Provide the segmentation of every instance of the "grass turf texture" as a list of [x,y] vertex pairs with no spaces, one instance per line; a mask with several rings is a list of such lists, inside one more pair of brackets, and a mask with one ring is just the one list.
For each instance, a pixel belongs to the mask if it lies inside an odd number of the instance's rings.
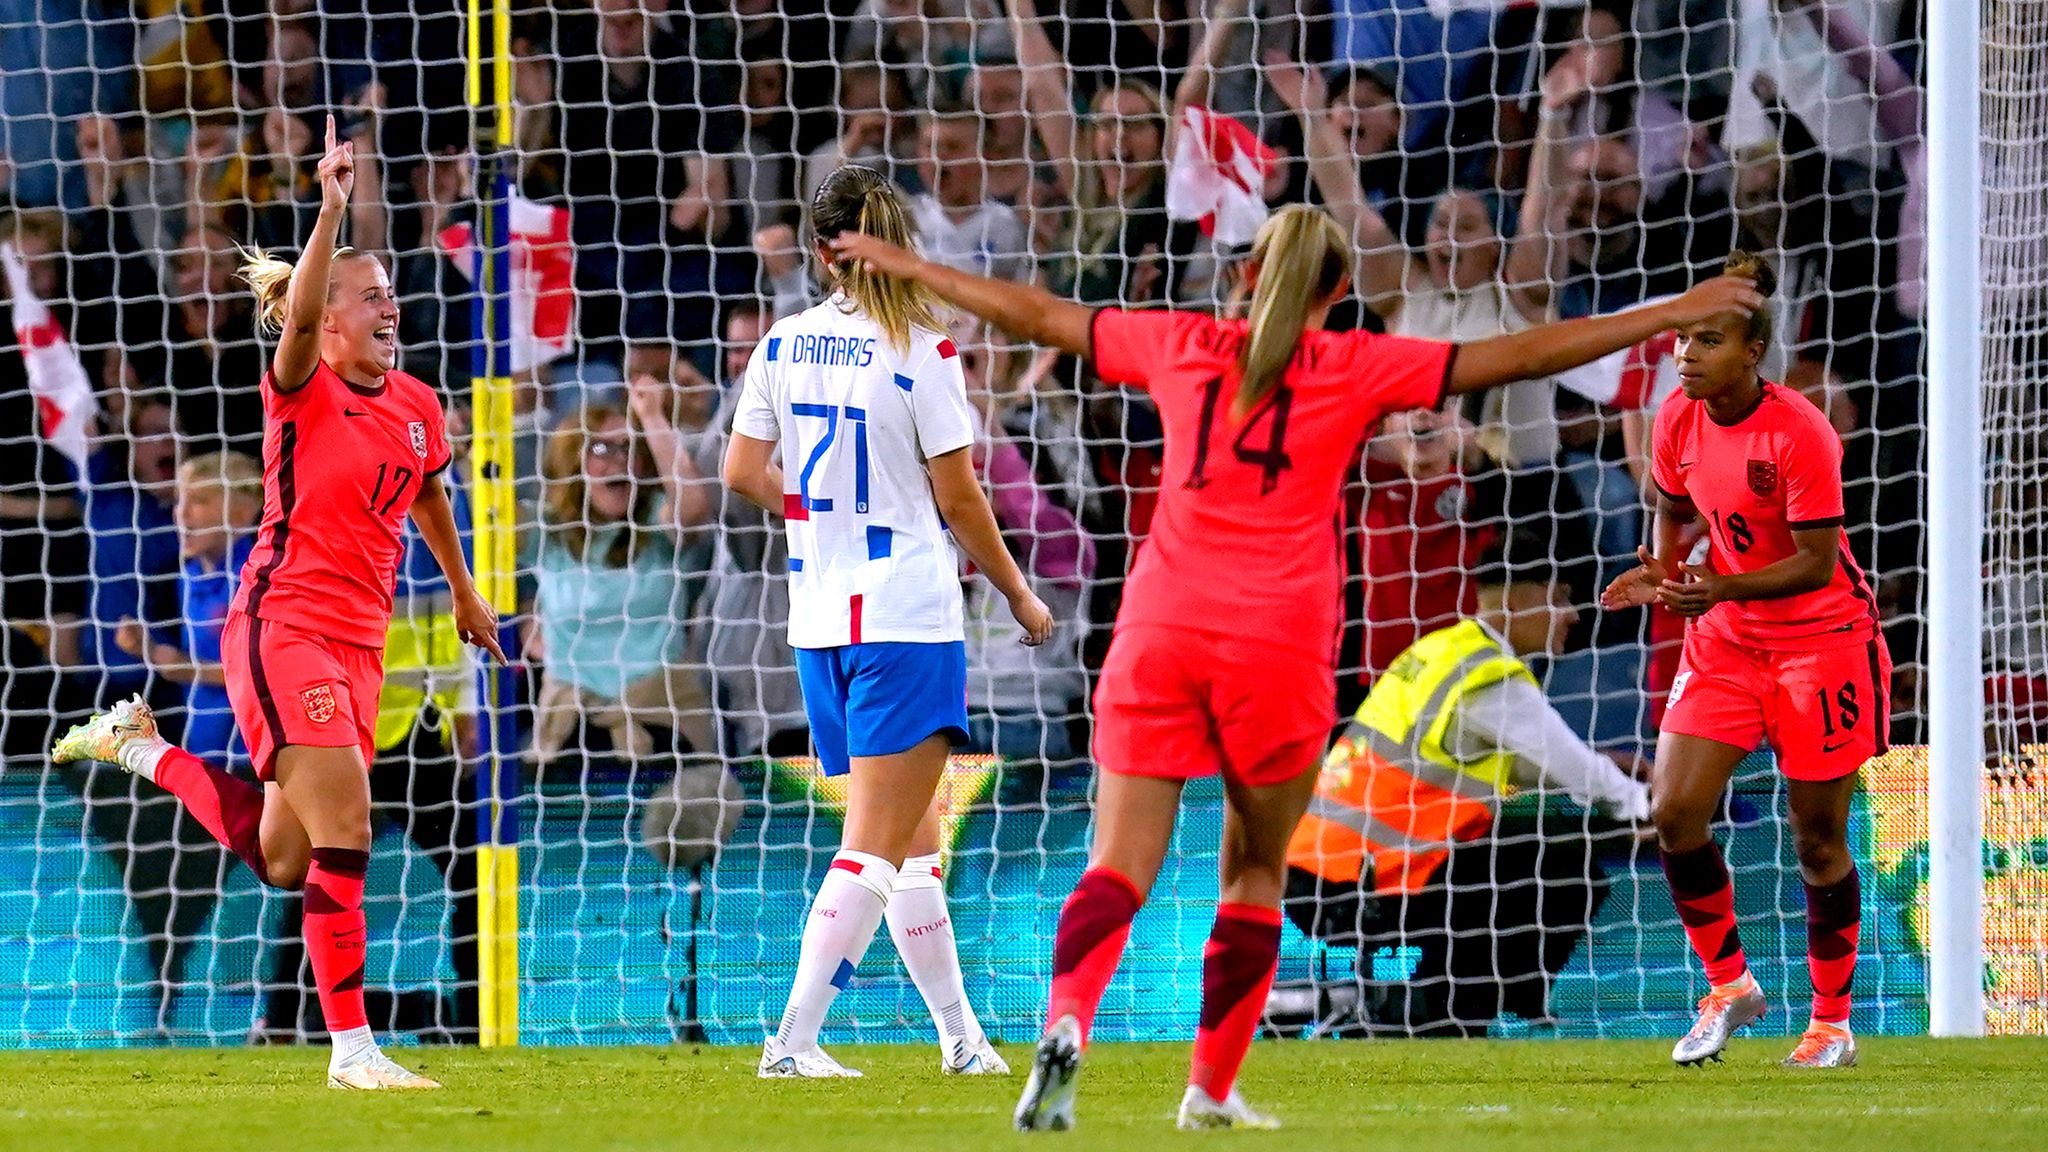
[[434,1093],[342,1093],[324,1088],[325,1049],[50,1051],[0,1053],[0,1148],[172,1152],[242,1148],[548,1152],[585,1148],[942,1149],[946,1152],[1045,1144],[1069,1149],[1150,1147],[1163,1140],[1241,1140],[1271,1147],[1477,1149],[1799,1149],[1874,1146],[1901,1149],[2048,1148],[2048,1040],[1864,1039],[1864,1067],[1830,1074],[1777,1069],[1789,1039],[1736,1040],[1724,1065],[1676,1070],[1664,1042],[1264,1042],[1255,1048],[1243,1086],[1252,1102],[1284,1119],[1281,1133],[1174,1133],[1171,1128],[1185,1072],[1185,1045],[1100,1045],[1084,1067],[1077,1132],[1020,1136],[1007,1127],[1029,1050],[1006,1048],[1018,1078],[941,1078],[930,1046],[834,1049],[865,1080],[759,1082],[755,1050],[730,1048],[405,1049],[400,1058],[451,1085]]

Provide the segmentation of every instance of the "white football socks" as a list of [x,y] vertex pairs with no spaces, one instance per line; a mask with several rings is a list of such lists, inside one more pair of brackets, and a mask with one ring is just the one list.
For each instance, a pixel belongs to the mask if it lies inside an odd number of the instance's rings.
[[938,853],[907,858],[897,876],[886,914],[891,938],[939,1029],[941,1046],[950,1052],[957,1043],[977,1044],[985,1037],[966,996]]
[[121,766],[129,772],[155,783],[157,767],[172,747],[168,741],[160,736],[148,740],[132,739],[123,744],[118,753]]
[[836,855],[819,886],[805,923],[795,981],[773,1042],[784,1052],[802,1051],[816,1046],[820,1026],[839,990],[847,986],[879,927],[898,871],[884,858],[844,849]]
[[378,1050],[373,1031],[368,1025],[330,1033],[331,1052],[330,1070],[337,1070],[367,1058]]

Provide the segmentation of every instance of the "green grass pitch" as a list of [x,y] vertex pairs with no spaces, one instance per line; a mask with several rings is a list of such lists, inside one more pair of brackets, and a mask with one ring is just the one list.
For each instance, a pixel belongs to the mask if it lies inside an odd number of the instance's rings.
[[[406,1049],[407,1062],[448,1082],[446,1091],[411,1094],[345,1094],[324,1088],[325,1049],[45,1051],[0,1054],[0,1148],[54,1152],[344,1149],[365,1152],[561,1152],[572,1149],[818,1149],[1151,1148],[1170,1142],[1227,1140],[1274,1148],[1456,1152],[1469,1149],[1733,1150],[1870,1148],[1883,1152],[2048,1148],[2048,1040],[1865,1039],[1862,1067],[1838,1073],[1792,1073],[1775,1068],[1788,1039],[1736,1040],[1724,1065],[1676,1070],[1662,1042],[1261,1042],[1242,1081],[1248,1097],[1286,1122],[1280,1133],[1175,1133],[1171,1127],[1187,1059],[1184,1045],[1098,1045],[1084,1068],[1077,1132],[1020,1136],[1007,1128],[1020,1078],[943,1079],[928,1046],[834,1050],[867,1078],[832,1082],[761,1082],[753,1076],[754,1051],[735,1048]],[[1005,1054],[1021,1070],[1029,1051],[1014,1045]]]

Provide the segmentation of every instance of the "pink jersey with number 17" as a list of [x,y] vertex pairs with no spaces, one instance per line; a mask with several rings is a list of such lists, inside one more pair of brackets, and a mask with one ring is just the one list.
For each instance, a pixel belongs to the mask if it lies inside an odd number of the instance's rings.
[[1234,415],[1239,350],[1247,338],[1247,323],[1200,313],[1103,309],[1092,319],[1090,359],[1105,382],[1143,388],[1151,394],[1165,427],[1165,448],[1158,507],[1122,599],[1117,626],[1159,625],[1229,634],[1334,660],[1341,604],[1340,497],[1362,442],[1386,414],[1441,403],[1456,350],[1453,344],[1368,333],[1305,331],[1279,382],[1245,419]]

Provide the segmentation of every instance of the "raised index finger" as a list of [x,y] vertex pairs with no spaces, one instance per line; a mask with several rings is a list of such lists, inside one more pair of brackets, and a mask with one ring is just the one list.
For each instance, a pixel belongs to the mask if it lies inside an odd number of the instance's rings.
[[332,152],[335,148],[337,143],[336,136],[336,124],[334,116],[331,112],[326,115],[325,147],[328,152]]

